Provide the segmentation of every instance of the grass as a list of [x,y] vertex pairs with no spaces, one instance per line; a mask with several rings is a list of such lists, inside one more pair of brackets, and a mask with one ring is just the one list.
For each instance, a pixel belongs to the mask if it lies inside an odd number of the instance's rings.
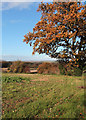
[[78,77],[55,75],[46,75],[32,74],[12,74],[4,73],[2,76],[2,86],[3,84],[2,91],[2,118],[34,118],[32,119],[39,118],[86,118],[84,107],[84,89],[79,88],[79,86],[83,86],[84,85],[84,81],[83,77]]

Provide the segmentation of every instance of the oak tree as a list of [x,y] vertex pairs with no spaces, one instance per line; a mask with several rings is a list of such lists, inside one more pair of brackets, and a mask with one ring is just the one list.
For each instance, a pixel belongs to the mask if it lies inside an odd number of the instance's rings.
[[80,2],[61,2],[43,3],[42,1],[40,5],[39,3],[39,7],[37,11],[40,11],[42,15],[39,22],[37,23],[33,29],[33,31],[32,33],[30,32],[25,35],[24,34],[24,39],[23,41],[30,44],[30,46],[33,46],[33,55],[36,51],[37,52],[40,54],[41,54],[45,53],[53,58],[60,58],[62,59],[71,65],[79,67],[80,66],[81,66],[81,70],[85,64],[86,60],[86,5],[84,5]]

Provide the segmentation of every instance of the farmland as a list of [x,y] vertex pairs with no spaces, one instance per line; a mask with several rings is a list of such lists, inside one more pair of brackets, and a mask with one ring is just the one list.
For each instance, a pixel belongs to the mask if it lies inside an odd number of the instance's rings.
[[34,118],[32,119],[39,118],[86,118],[85,114],[86,114],[84,103],[85,102],[84,99],[84,76],[79,77],[75,76],[53,75],[33,74],[26,74],[20,73],[22,74],[14,73],[2,73],[2,118]]

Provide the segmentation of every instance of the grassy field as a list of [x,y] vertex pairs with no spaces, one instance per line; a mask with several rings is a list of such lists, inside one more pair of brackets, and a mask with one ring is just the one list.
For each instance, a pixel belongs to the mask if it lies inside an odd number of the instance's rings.
[[32,119],[39,118],[79,118],[83,119],[84,117],[86,120],[86,112],[84,106],[84,90],[82,86],[84,86],[84,77],[63,76],[59,75],[49,75],[31,74],[16,74],[4,73],[2,76],[2,118],[34,118]]

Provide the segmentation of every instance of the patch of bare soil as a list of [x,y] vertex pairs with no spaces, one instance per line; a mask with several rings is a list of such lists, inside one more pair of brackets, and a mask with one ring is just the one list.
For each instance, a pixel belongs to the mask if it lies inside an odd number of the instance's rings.
[[41,78],[32,80],[30,81],[48,81],[48,78]]
[[37,70],[30,70],[30,73],[37,73]]
[[7,72],[8,68],[0,68],[0,71],[3,72]]

